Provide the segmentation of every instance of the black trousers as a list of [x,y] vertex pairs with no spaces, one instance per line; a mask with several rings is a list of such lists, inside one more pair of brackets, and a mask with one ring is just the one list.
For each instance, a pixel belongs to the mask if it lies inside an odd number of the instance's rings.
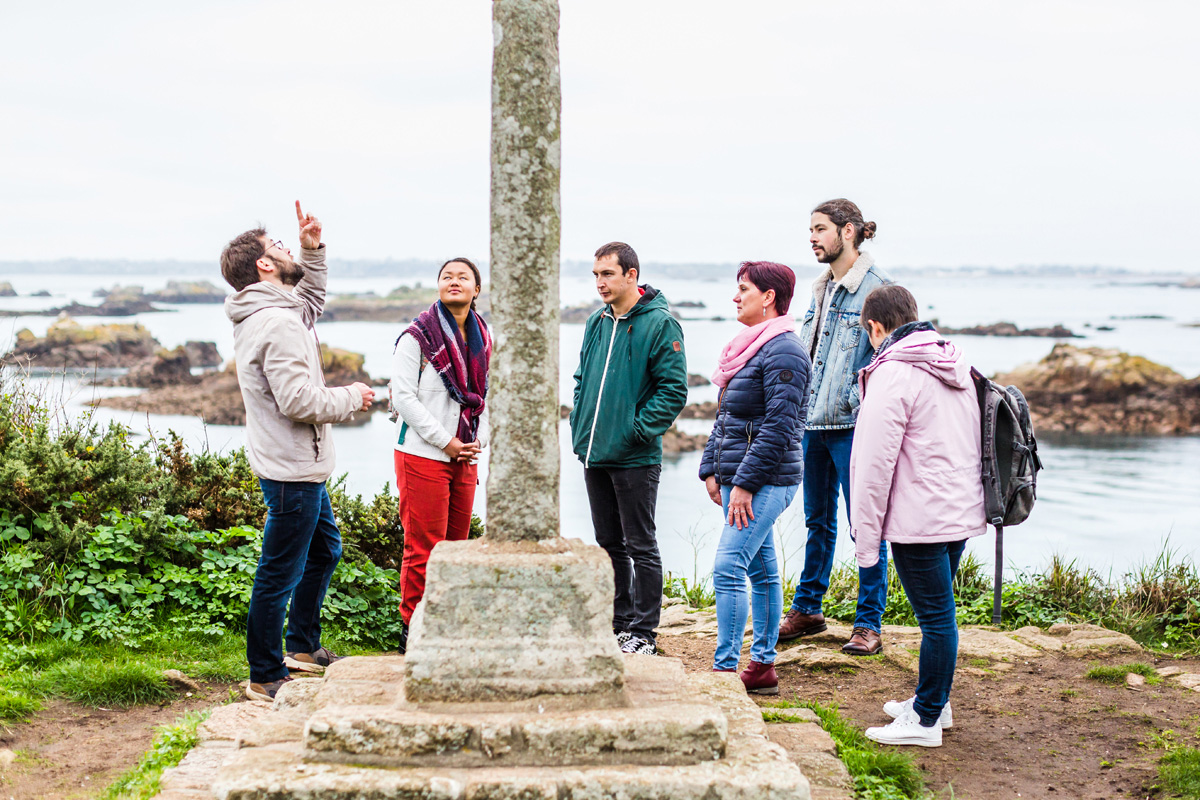
[[595,467],[585,468],[585,479],[597,543],[606,550],[612,561],[615,581],[613,627],[615,632],[629,631],[653,642],[660,615],[663,581],[661,560],[656,538],[655,511],[661,464],[644,467],[617,469]]

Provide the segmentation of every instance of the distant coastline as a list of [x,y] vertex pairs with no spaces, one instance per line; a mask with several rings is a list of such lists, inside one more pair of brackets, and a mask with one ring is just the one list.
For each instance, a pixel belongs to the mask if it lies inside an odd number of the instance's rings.
[[[966,265],[952,267],[938,266],[891,266],[888,271],[900,278],[913,275],[925,277],[947,276],[1010,277],[1029,276],[1046,277],[1079,277],[1155,283],[1165,281],[1169,284],[1200,279],[1197,274],[1175,271],[1141,271],[1111,266],[1046,264],[1009,267]],[[216,261],[169,260],[91,259],[64,258],[43,260],[0,261],[0,275],[44,274],[220,276]],[[428,259],[344,259],[330,258],[331,271],[346,277],[405,277],[426,278],[438,268],[441,262]],[[737,267],[737,263],[667,263],[645,262],[647,274],[679,279],[695,279],[705,281],[728,280]],[[561,271],[565,274],[590,271],[591,261],[572,259],[562,261]],[[791,264],[795,268],[817,270],[817,263]],[[488,269],[487,262],[480,258],[479,265],[486,277]]]

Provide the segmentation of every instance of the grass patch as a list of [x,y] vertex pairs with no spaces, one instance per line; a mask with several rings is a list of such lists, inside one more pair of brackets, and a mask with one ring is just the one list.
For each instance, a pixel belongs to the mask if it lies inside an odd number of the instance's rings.
[[1154,685],[1162,682],[1162,678],[1157,674],[1152,666],[1141,662],[1135,662],[1130,664],[1120,665],[1097,665],[1090,668],[1085,674],[1086,678],[1109,684],[1118,685],[1124,683],[1126,674],[1133,673],[1143,676],[1146,680],[1147,684]]
[[208,716],[208,712],[189,712],[174,724],[159,727],[149,752],[144,754],[136,765],[121,776],[99,796],[99,800],[147,800],[158,793],[161,776],[165,769],[176,766],[198,742],[197,727]]
[[926,796],[924,780],[912,757],[908,754],[881,750],[877,744],[866,738],[862,731],[842,718],[836,706],[828,706],[812,701],[781,701],[762,711],[765,721],[771,714],[777,722],[801,720],[781,709],[796,708],[808,708],[818,715],[823,729],[830,734],[837,747],[837,753],[845,765],[853,781],[856,800],[915,800]]
[[51,640],[25,645],[14,644],[0,645],[0,719],[21,720],[37,712],[44,698],[63,698],[90,706],[119,707],[167,701],[178,695],[160,675],[166,669],[177,669],[197,680],[232,683],[247,677],[244,636],[239,633],[211,636],[166,632],[144,638],[128,646],[111,643],[73,643]]
[[1200,750],[1189,747],[1180,747],[1171,751],[1159,761],[1159,778],[1163,789],[1172,795],[1195,799],[1200,797]]

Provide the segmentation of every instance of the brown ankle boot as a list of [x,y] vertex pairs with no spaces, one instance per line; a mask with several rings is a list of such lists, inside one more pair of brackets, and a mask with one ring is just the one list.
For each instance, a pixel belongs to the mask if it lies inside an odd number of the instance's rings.
[[778,641],[785,642],[804,636],[811,635],[825,631],[827,627],[823,614],[804,614],[794,609],[788,612],[781,624],[778,636]]
[[874,655],[882,651],[882,642],[881,635],[869,629],[861,627],[854,627],[851,638],[842,648],[842,652],[855,656]]
[[773,664],[766,664],[750,661],[746,669],[739,674],[748,694],[775,695],[779,694],[777,674]]

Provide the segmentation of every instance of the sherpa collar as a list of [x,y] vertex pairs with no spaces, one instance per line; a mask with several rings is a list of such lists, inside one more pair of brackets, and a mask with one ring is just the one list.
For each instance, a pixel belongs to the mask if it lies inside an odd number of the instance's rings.
[[[867,273],[875,263],[873,258],[867,251],[861,251],[858,257],[850,269],[839,283],[850,293],[856,293]],[[812,289],[813,296],[818,299],[823,298],[827,282],[831,280],[833,276],[831,268],[827,267],[813,284]]]

